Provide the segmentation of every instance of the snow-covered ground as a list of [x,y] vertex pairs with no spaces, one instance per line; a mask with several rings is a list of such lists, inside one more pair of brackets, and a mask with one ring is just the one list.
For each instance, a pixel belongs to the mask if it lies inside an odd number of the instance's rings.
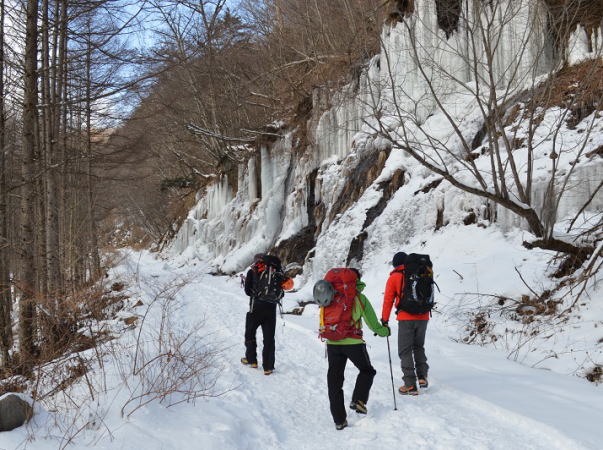
[[[288,449],[398,447],[434,449],[558,449],[603,448],[600,426],[603,421],[603,391],[583,379],[523,365],[508,359],[505,351],[456,343],[452,338],[458,333],[453,321],[456,286],[452,286],[451,267],[460,267],[444,259],[440,261],[441,311],[435,314],[428,328],[427,353],[431,367],[429,391],[415,398],[396,396],[397,412],[394,408],[386,340],[366,333],[369,353],[377,372],[365,417],[349,412],[350,428],[336,432],[329,412],[326,383],[325,345],[317,338],[317,307],[307,306],[302,316],[286,315],[278,319],[276,338],[276,372],[265,377],[261,370],[242,366],[244,317],[249,305],[237,277],[210,276],[208,267],[198,260],[161,260],[148,253],[129,253],[114,271],[115,278],[128,280],[133,298],[143,300],[138,327],[122,333],[115,345],[122,350],[105,358],[103,371],[97,367],[87,375],[96,390],[94,401],[89,400],[88,384],[83,382],[69,393],[73,405],[51,412],[38,405],[36,418],[26,427],[0,434],[0,448],[50,449],[65,446],[67,434],[76,434],[69,448],[130,449]],[[163,405],[156,401],[134,411],[128,418],[121,415],[122,407],[140,387],[141,377],[129,376],[127,383],[122,376],[131,365],[132,352],[127,351],[141,335],[143,341],[168,322],[175,335],[184,335],[199,322],[205,323],[196,335],[204,338],[198,350],[203,351],[205,345],[216,351],[217,381],[211,393],[222,395],[197,399],[195,403],[181,403],[168,408],[164,405],[182,399],[176,395],[166,398]],[[376,256],[373,270],[366,272],[367,294],[378,312],[381,308],[383,287],[390,267]],[[300,290],[285,297],[284,310],[291,310],[298,300],[309,299],[310,283]],[[345,385],[346,401],[350,400],[357,369],[348,366]],[[391,339],[396,389],[401,381],[395,339]],[[450,252],[466,263],[477,253],[461,255],[449,235]],[[169,285],[169,310],[162,301],[151,301]],[[465,283],[488,282],[488,277],[478,278],[465,271]],[[476,228],[472,231],[478,244],[481,234],[493,232]],[[137,404],[131,402],[125,409],[126,416]],[[501,247],[493,246],[492,251],[506,256]],[[435,235],[433,245],[444,245]],[[537,258],[524,264],[536,264]]]

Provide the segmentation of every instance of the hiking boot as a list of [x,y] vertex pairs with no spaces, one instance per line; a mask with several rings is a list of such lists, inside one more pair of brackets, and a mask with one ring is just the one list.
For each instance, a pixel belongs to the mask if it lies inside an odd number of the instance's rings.
[[356,401],[352,401],[350,405],[350,409],[354,410],[359,414],[367,414],[367,408],[365,402],[358,400]]
[[273,368],[272,370],[264,370],[264,375],[270,375],[274,372]]
[[418,395],[419,393],[415,384],[412,385],[408,386],[405,386],[407,385],[401,386],[398,390],[401,395]]
[[335,424],[336,430],[342,430],[348,426],[347,420],[344,420],[344,422],[340,424]]
[[241,363],[244,365],[246,365],[252,368],[257,368],[258,366],[257,362],[251,363],[245,358],[241,358]]
[[423,388],[424,389],[428,388],[429,384],[427,378],[419,378],[418,380],[419,388]]

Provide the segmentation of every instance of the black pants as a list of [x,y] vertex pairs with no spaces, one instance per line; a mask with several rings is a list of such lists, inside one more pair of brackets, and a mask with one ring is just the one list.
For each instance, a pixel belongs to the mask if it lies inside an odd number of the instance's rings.
[[401,366],[403,373],[403,379],[406,386],[408,386],[416,384],[416,378],[427,378],[429,367],[427,363],[427,359],[424,348],[425,338],[428,320],[402,320],[397,322],[399,326],[398,335],[398,351],[401,362]]
[[366,348],[366,344],[336,345],[327,344],[327,351],[329,367],[327,376],[328,390],[331,414],[336,424],[343,423],[346,418],[346,411],[344,403],[343,385],[345,368],[347,360],[350,359],[360,372],[357,377],[355,387],[352,396],[352,401],[360,400],[366,403],[368,401],[369,393],[376,372],[371,363]]
[[276,317],[276,304],[257,301],[254,303],[252,311],[248,312],[246,316],[245,335],[245,343],[246,349],[245,356],[249,363],[257,363],[257,345],[256,336],[257,328],[261,326],[263,338],[263,344],[262,361],[264,370],[273,370],[275,362],[275,339]]

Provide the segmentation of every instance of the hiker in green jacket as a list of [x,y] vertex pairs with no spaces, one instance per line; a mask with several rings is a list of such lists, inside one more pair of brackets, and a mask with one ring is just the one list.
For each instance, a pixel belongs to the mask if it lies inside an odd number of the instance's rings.
[[[341,430],[347,426],[343,389],[345,366],[349,358],[359,371],[352,397],[350,408],[360,414],[367,414],[366,404],[376,371],[371,364],[365,342],[362,338],[362,320],[373,332],[382,337],[390,336],[390,329],[380,323],[370,302],[362,292],[366,286],[364,282],[360,280],[360,273],[355,269],[332,269],[324,278],[332,284],[335,294],[341,292],[340,302],[333,301],[327,306],[321,309],[321,337],[327,338],[327,354],[329,367],[327,376],[328,392],[331,413],[337,430]],[[355,289],[348,289],[349,293],[345,293],[344,286],[355,283]],[[339,271],[338,277],[329,278],[331,271]],[[348,307],[342,304],[354,302],[350,312]],[[338,323],[332,323],[332,317],[337,317]],[[353,278],[345,279],[352,276],[349,272],[354,273]]]

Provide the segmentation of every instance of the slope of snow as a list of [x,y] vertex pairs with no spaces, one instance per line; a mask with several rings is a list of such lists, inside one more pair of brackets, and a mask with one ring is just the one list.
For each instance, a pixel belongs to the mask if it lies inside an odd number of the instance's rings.
[[[170,325],[175,332],[188,333],[198,321],[205,324],[194,336],[203,339],[200,348],[218,350],[215,360],[217,383],[210,393],[222,395],[164,407],[181,399],[176,393],[164,399],[163,405],[155,400],[124,419],[120,412],[142,380],[130,374],[126,380],[122,376],[124,367],[131,367],[131,350],[105,357],[103,372],[97,368],[88,375],[96,397],[90,401],[87,382],[69,391],[69,402],[49,413],[51,403],[38,404],[36,417],[28,426],[0,435],[0,448],[50,449],[66,445],[68,433],[75,434],[69,448],[123,449],[132,448],[159,449],[309,449],[340,446],[343,438],[347,447],[360,449],[375,445],[429,449],[497,449],[520,448],[543,449],[597,449],[601,446],[599,424],[603,422],[603,391],[583,380],[521,365],[506,358],[506,352],[456,343],[451,338],[457,331],[449,322],[455,317],[453,269],[479,264],[477,251],[460,254],[452,239],[450,246],[436,261],[442,293],[440,310],[429,323],[427,345],[431,385],[428,391],[415,398],[396,396],[397,408],[394,412],[386,340],[365,332],[369,353],[377,372],[365,417],[349,412],[350,427],[342,432],[335,431],[329,411],[326,386],[325,346],[317,337],[318,308],[310,304],[301,316],[285,315],[277,320],[276,345],[276,372],[267,378],[258,370],[242,366],[244,317],[249,305],[237,277],[215,277],[206,273],[210,268],[199,262],[160,261],[148,253],[129,253],[112,276],[131,282],[131,293],[151,308],[138,313],[144,321],[142,339],[159,325],[165,310],[152,300],[176,280],[188,282],[174,290],[174,299],[170,301]],[[378,257],[365,276],[368,296],[379,313],[383,288],[390,267]],[[505,251],[504,239],[489,239],[499,243],[483,255],[499,254],[502,266],[526,256],[513,250]],[[130,349],[139,337],[140,327],[122,333],[114,348]],[[290,310],[298,300],[308,299],[310,286],[285,297],[284,310]],[[395,338],[390,338],[396,389],[401,381]],[[346,372],[345,393],[349,402],[357,370],[349,365]],[[478,282],[469,269],[461,269],[468,284]],[[538,260],[526,258],[524,268],[539,266]],[[133,410],[136,403],[129,403],[124,412]],[[468,238],[459,231],[455,240]]]

